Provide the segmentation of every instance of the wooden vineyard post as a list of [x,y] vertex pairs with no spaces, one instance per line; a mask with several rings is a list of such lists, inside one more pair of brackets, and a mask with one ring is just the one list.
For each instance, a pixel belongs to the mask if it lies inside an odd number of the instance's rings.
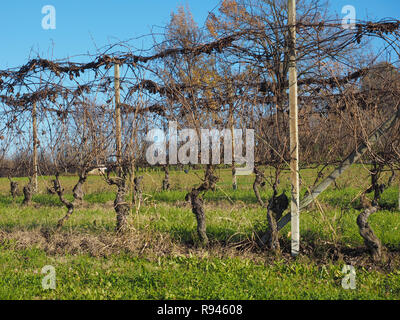
[[398,193],[398,209],[400,212],[400,181],[399,179]]
[[300,243],[299,218],[299,205],[300,201],[299,192],[299,167],[298,163],[299,157],[298,121],[297,81],[296,58],[296,0],[288,0],[288,21],[290,37],[289,44],[290,48],[289,49],[289,96],[290,118],[290,154],[291,188],[291,253],[293,257],[299,255]]
[[38,143],[37,132],[37,109],[36,102],[33,102],[32,109],[32,125],[33,145],[33,162],[32,166],[33,166],[32,178],[33,186],[33,191],[35,194],[38,190],[38,158],[37,147]]
[[121,134],[121,120],[120,97],[120,68],[119,64],[115,64],[114,67],[114,75],[115,97],[115,115],[116,133],[115,131],[116,137],[116,156],[118,168],[118,174],[122,173],[121,172],[122,149]]
[[237,190],[237,178],[236,174],[235,155],[235,142],[234,125],[233,108],[233,104],[231,104],[230,107],[230,123],[231,127],[232,147],[232,184],[233,190]]

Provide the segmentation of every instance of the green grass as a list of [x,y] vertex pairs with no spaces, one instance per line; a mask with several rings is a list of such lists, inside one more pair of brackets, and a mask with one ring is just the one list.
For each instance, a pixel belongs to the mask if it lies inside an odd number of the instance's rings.
[[[301,241],[304,246],[313,248],[295,260],[282,256],[275,257],[265,251],[233,249],[236,245],[253,239],[255,230],[266,230],[266,212],[258,205],[252,189],[253,177],[239,177],[239,190],[232,190],[230,170],[218,170],[220,180],[216,191],[204,194],[208,236],[212,242],[209,248],[197,247],[196,219],[184,197],[191,188],[201,183],[202,172],[191,170],[188,174],[178,171],[170,171],[172,191],[161,191],[162,172],[144,172],[144,204],[130,216],[130,223],[137,233],[130,241],[136,242],[134,250],[110,241],[103,246],[111,251],[103,256],[96,247],[103,237],[114,237],[115,215],[113,204],[115,188],[106,184],[100,177],[90,177],[85,185],[85,205],[76,210],[60,232],[65,238],[49,244],[39,235],[42,228],[53,228],[66,211],[56,196],[45,193],[52,177],[40,177],[39,194],[34,196],[32,206],[22,206],[22,195],[13,201],[8,194],[8,179],[0,178],[0,299],[400,299],[400,272],[395,268],[390,269],[369,264],[373,268],[364,268],[368,253],[363,253],[363,259],[354,262],[357,272],[357,290],[344,290],[341,286],[343,259],[323,260],[324,255],[332,246],[357,250],[364,246],[356,224],[356,218],[360,212],[358,194],[368,186],[363,169],[357,166],[339,179],[336,187],[332,186],[319,197],[320,210],[314,205],[301,214]],[[369,223],[386,248],[400,252],[400,213],[398,209],[398,181],[383,193],[380,204],[383,209],[370,217]],[[52,264],[57,270],[57,290],[44,291],[41,287],[41,267]],[[60,177],[68,199],[72,200],[72,189],[77,177]],[[303,170],[302,195],[306,192],[305,186],[312,185],[316,170]],[[280,233],[284,252],[290,242],[289,224]],[[281,179],[280,190],[289,193],[288,181],[286,172]],[[88,251],[79,235],[96,239]],[[261,191],[264,200],[271,196],[272,191],[268,188]],[[75,249],[68,250],[69,240],[78,241]],[[20,188],[28,179],[19,178]]]
[[[295,262],[289,265],[279,261],[271,265],[265,265],[239,258],[225,259],[186,257],[169,257],[152,260],[120,254],[106,259],[92,257],[85,255],[75,256],[49,257],[42,251],[37,249],[21,250],[17,251],[3,247],[0,254],[0,298],[5,299],[229,299],[400,299],[400,271],[384,275],[378,272],[368,272],[362,269],[356,270],[356,290],[346,290],[341,287],[342,274],[340,265],[317,266],[306,262]],[[42,278],[41,269],[46,265],[53,265],[56,270],[56,290],[44,290],[41,285]]]

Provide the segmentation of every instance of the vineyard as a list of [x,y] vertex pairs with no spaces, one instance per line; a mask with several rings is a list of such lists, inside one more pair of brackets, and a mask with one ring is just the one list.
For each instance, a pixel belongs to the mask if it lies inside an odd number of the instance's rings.
[[[129,41],[116,43],[78,60],[54,60],[37,57],[18,67],[0,71],[0,299],[400,299],[400,20],[358,21],[350,28],[324,10],[323,2],[316,0],[298,1],[296,25],[288,26],[287,1],[223,0],[215,13],[210,13],[204,27],[199,27],[188,10],[180,8],[172,15],[163,35],[152,35],[154,43],[149,50],[137,49]],[[296,48],[300,195],[300,253],[296,258],[291,253],[291,135],[288,71],[292,67],[290,47]],[[43,290],[41,268],[47,265],[54,266],[57,273],[57,289]],[[343,266],[354,266],[356,274],[357,289],[347,290],[342,287]],[[295,47],[290,37],[290,26],[298,32]],[[250,165],[252,171],[247,175],[237,174]],[[372,41],[383,43],[384,50],[377,50]],[[214,144],[204,149],[203,138]],[[230,147],[234,155],[226,156]]]

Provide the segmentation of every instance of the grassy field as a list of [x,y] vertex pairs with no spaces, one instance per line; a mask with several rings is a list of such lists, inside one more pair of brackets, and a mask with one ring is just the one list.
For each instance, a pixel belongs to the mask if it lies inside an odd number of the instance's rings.
[[[217,190],[205,195],[207,230],[210,240],[208,248],[197,245],[196,220],[189,205],[184,199],[188,189],[200,183],[201,171],[190,171],[188,175],[180,171],[171,171],[171,191],[161,191],[162,172],[139,172],[144,178],[144,204],[130,216],[131,231],[122,236],[115,236],[114,190],[99,177],[90,177],[85,187],[85,202],[59,232],[49,239],[44,231],[53,228],[66,211],[56,196],[47,194],[45,190],[50,184],[51,177],[41,177],[39,194],[35,195],[31,206],[21,206],[22,196],[13,201],[9,194],[8,179],[0,178],[0,299],[400,299],[400,212],[396,211],[399,181],[384,192],[380,205],[384,209],[370,217],[370,224],[386,248],[389,259],[381,263],[373,263],[365,249],[356,224],[360,192],[368,187],[368,171],[362,166],[355,166],[320,197],[318,206],[313,205],[301,215],[301,255],[295,259],[290,256],[290,225],[281,230],[282,255],[274,255],[255,246],[255,231],[266,229],[266,213],[257,203],[252,188],[254,176],[239,177],[239,190],[232,191],[230,170],[219,170],[220,179]],[[356,290],[342,289],[342,268],[347,263],[356,268]],[[44,290],[40,284],[45,275],[40,272],[45,265],[54,265],[56,272],[56,290]],[[315,170],[301,171],[303,195],[315,176]],[[67,192],[67,198],[72,199],[72,188],[77,178],[67,175],[60,179]],[[281,177],[281,191],[289,192],[288,174]],[[262,194],[265,199],[272,194],[268,188]],[[21,187],[28,179],[17,179]]]

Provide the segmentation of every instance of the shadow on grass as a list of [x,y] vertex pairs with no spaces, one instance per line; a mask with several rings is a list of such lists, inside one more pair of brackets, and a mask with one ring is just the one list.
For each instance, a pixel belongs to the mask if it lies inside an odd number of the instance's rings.
[[[249,204],[256,204],[257,200],[252,190],[240,190],[224,192],[219,190],[213,192],[209,191],[205,193],[203,199],[206,201],[210,202],[229,201],[229,199],[233,201],[241,202]],[[180,201],[184,201],[188,191],[176,190],[169,191],[165,191],[157,192],[150,193],[151,197],[151,200],[169,203],[174,203]],[[272,192],[265,194],[265,192],[261,195],[264,200],[272,195]]]
[[[250,238],[252,234],[251,233],[245,234],[238,234],[237,230],[230,228],[224,228],[216,226],[207,227],[207,235],[210,241],[210,242],[229,243],[236,243]],[[158,230],[156,231],[164,232],[168,233],[172,239],[183,244],[188,245],[192,245],[199,240],[198,239],[196,228],[186,228],[177,226],[167,230]]]
[[[349,187],[339,190],[329,190],[322,194],[319,199],[323,203],[325,203],[338,208],[344,208],[361,209],[360,191],[355,188]],[[393,210],[397,210],[398,200],[398,192],[397,188],[391,187],[384,191],[379,202],[379,205],[382,209],[391,211]],[[373,198],[373,192],[366,195],[371,201]]]
[[[32,202],[38,204],[45,206],[52,206],[59,207],[64,206],[56,195],[39,194],[32,196]],[[23,200],[23,196],[18,196],[15,200],[10,196],[8,196],[0,195],[0,204],[4,206],[10,206],[14,204],[18,205],[22,205]],[[66,196],[67,200],[71,200],[72,196]]]
[[93,204],[98,203],[100,204],[104,204],[110,201],[114,201],[115,197],[115,193],[113,192],[99,192],[101,193],[96,193],[88,194],[84,196],[84,200],[89,203]]

